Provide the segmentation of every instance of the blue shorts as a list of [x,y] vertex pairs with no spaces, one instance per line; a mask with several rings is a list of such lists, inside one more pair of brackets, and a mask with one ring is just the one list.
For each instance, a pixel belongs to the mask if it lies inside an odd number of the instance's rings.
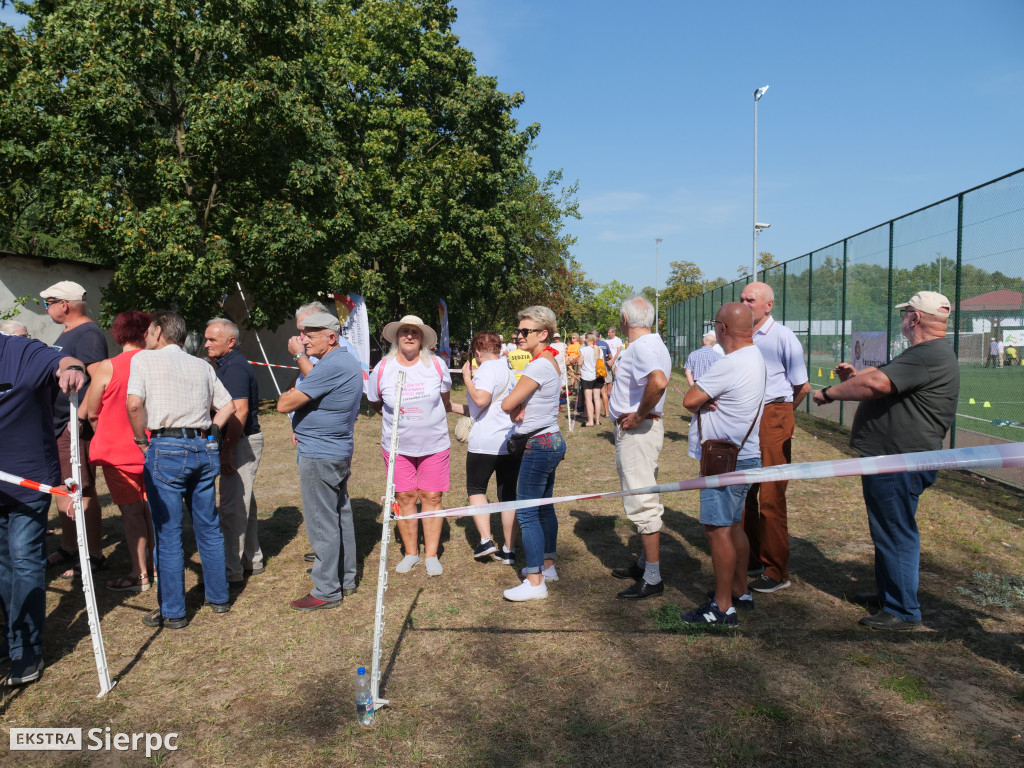
[[[699,519],[701,524],[722,527],[726,527],[742,522],[746,497],[751,484],[743,484],[716,488],[708,488],[700,490],[700,512]],[[759,457],[749,459],[739,460],[736,467],[737,471],[761,467],[761,461]]]

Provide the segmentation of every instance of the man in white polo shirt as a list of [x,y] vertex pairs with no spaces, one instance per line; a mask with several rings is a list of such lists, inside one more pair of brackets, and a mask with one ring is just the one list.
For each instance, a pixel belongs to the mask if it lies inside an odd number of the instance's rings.
[[[662,419],[666,391],[671,375],[671,357],[660,336],[651,332],[655,317],[654,307],[642,296],[633,296],[621,305],[622,322],[630,344],[619,354],[618,371],[613,383],[609,405],[611,417],[615,423],[616,463],[622,491],[657,485],[658,463],[664,440],[664,423]],[[618,593],[617,598],[630,600],[645,599],[662,593],[664,588],[660,571],[660,533],[664,508],[657,493],[623,497],[624,510],[641,535],[642,551],[638,562],[612,571],[614,577],[636,580],[633,586]]]
[[[795,410],[810,391],[810,387],[803,349],[793,332],[775,321],[770,314],[774,304],[774,292],[769,285],[759,282],[747,284],[741,294],[741,302],[750,307],[754,318],[753,342],[763,355],[768,370],[764,412],[759,426],[762,467],[790,464],[792,439],[795,428]],[[769,593],[789,587],[789,546],[786,497],[787,482],[752,484],[746,500],[744,526],[750,545],[748,570],[751,576],[759,576],[750,586],[755,591]]]

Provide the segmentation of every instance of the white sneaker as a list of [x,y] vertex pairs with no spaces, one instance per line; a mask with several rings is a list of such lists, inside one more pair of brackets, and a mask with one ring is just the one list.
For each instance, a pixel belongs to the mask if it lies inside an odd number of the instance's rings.
[[420,558],[418,554],[416,555],[406,555],[395,568],[395,573],[407,573],[416,565],[420,562]]
[[546,599],[548,595],[548,591],[545,583],[535,586],[531,585],[528,580],[524,580],[519,586],[504,591],[503,595],[508,601],[519,602],[542,599]]
[[437,557],[429,557],[425,559],[425,566],[428,577],[430,577],[442,575],[444,570]]
[[[542,570],[541,572],[545,579],[545,581],[550,581],[554,582],[559,580],[554,564],[548,568]],[[525,577],[527,576],[525,566],[521,571],[521,576]]]

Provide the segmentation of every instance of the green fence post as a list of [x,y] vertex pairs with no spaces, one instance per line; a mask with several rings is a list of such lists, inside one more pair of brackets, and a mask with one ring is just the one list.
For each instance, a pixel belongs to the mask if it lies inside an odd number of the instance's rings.
[[[808,322],[807,337],[808,373],[810,377],[810,372],[813,366],[812,353],[813,355],[811,328],[812,330],[813,283],[813,252],[808,255],[808,295],[807,320]],[[806,398],[805,412],[810,414],[810,402],[813,398]]]
[[893,280],[894,242],[894,220],[889,220],[889,227],[888,271],[888,288],[886,308],[886,361],[891,361],[892,333]]
[[[845,362],[845,336],[846,304],[847,298],[846,294],[847,278],[848,239],[844,239],[843,244],[843,258],[841,275],[842,287],[841,329],[840,336],[840,352],[839,356],[840,362]],[[845,405],[844,401],[840,401],[840,409],[839,422],[841,426],[844,425],[844,409]]]
[[[956,279],[954,309],[956,313],[953,344],[956,357],[959,367],[960,316],[959,312],[961,299],[962,277],[963,218],[964,208],[964,194],[961,193],[958,197],[956,256]],[[956,448],[957,420],[955,413],[950,432],[950,448]],[[981,347],[984,353],[984,340]]]

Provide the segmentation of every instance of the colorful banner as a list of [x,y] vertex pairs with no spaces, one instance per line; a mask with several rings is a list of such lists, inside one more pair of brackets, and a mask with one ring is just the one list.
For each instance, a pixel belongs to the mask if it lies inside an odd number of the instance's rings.
[[854,331],[852,335],[853,355],[852,364],[858,370],[870,367],[879,367],[885,365],[887,361],[886,354],[886,331]]
[[445,510],[402,516],[405,520],[426,517],[458,517],[479,514],[487,514],[504,510],[516,510],[546,504],[555,504],[583,500],[619,498],[632,495],[656,494],[757,483],[936,470],[964,470],[1024,467],[1024,443],[1003,444],[935,451],[783,465],[734,472],[653,486],[632,490],[558,497],[452,508]]
[[363,371],[364,392],[370,368],[370,338],[367,309],[363,295],[352,293],[346,295],[336,291],[333,293],[336,304],[336,311],[342,325],[341,334],[355,349],[360,360]]
[[446,303],[443,299],[439,299],[440,329],[438,354],[450,367],[451,357],[451,351],[449,339],[449,331],[448,312]]

